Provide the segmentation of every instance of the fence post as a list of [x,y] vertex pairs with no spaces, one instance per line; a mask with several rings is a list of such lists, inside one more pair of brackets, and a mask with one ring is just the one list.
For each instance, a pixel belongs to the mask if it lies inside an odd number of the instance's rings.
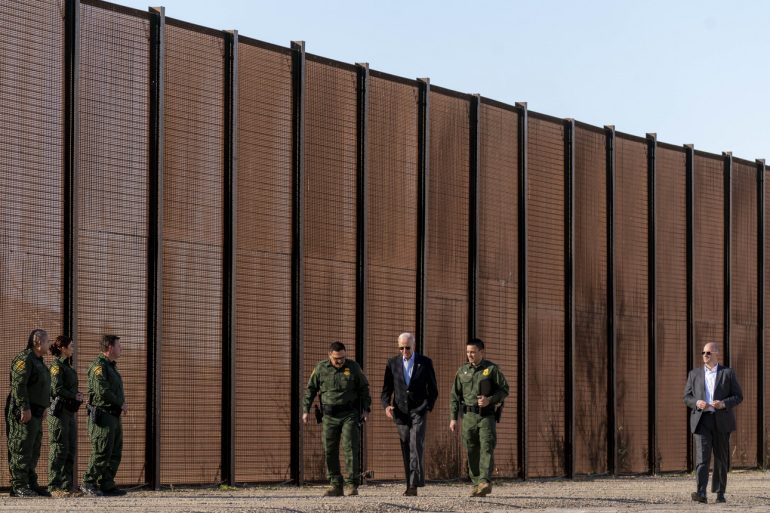
[[[368,63],[357,63],[356,67],[357,73],[357,121],[356,144],[357,153],[356,216],[356,324],[355,358],[360,367],[364,368],[366,347],[365,343],[367,314],[366,304],[367,290],[367,217],[368,211],[367,190],[368,168],[368,93],[370,73]],[[366,471],[366,431],[362,425],[360,436],[361,441],[359,459],[362,471]]]
[[150,42],[149,171],[148,216],[148,240],[147,244],[148,264],[147,293],[147,376],[146,445],[145,450],[146,468],[145,475],[149,485],[156,490],[160,488],[160,433],[159,420],[161,396],[159,383],[160,375],[162,320],[162,283],[163,195],[165,126],[164,121],[165,99],[165,9],[161,7],[149,8],[151,33]]
[[292,311],[291,315],[292,335],[292,348],[291,352],[292,362],[291,389],[292,396],[291,423],[291,477],[295,484],[300,485],[304,482],[303,441],[303,429],[300,421],[301,411],[302,372],[304,368],[303,345],[303,297],[304,293],[303,232],[304,199],[303,195],[304,175],[304,127],[306,58],[304,41],[291,42],[292,56],[292,66],[293,146],[292,157],[293,179],[292,230],[292,289],[291,293]]
[[575,166],[575,140],[576,124],[574,119],[566,119],[565,124],[565,218],[565,350],[564,354],[565,362],[565,448],[565,473],[568,478],[574,478],[575,472],[575,402],[574,398],[575,378],[574,368],[575,364],[574,285],[574,221],[575,217],[574,196]]
[[235,452],[234,448],[235,426],[235,392],[236,368],[235,355],[236,351],[235,314],[236,233],[237,209],[238,84],[238,32],[234,30],[224,33],[225,46],[224,107],[224,165],[223,266],[222,329],[222,446],[221,450],[222,482],[233,485],[235,481]]
[[657,413],[656,409],[657,401],[657,375],[656,371],[657,361],[657,320],[656,297],[657,292],[656,283],[656,165],[657,136],[654,132],[646,134],[647,142],[647,175],[648,196],[647,211],[648,229],[648,320],[647,324],[648,342],[648,466],[650,475],[656,475],[658,471],[657,462]]
[[429,78],[419,78],[418,83],[418,217],[417,281],[416,288],[416,344],[418,352],[423,352],[425,339],[425,316],[426,294],[425,285],[426,267],[428,194],[430,163],[430,82]]
[[608,373],[607,424],[608,474],[617,475],[618,464],[617,453],[616,389],[617,385],[616,372],[617,366],[616,357],[615,304],[614,235],[614,226],[615,162],[616,155],[615,148],[615,126],[609,125],[604,127],[606,136],[606,166],[607,244],[607,331]]
[[757,178],[757,210],[758,214],[757,221],[757,266],[758,271],[757,278],[758,285],[757,296],[758,319],[757,338],[757,387],[758,398],[757,405],[758,409],[757,428],[757,446],[758,452],[757,456],[758,466],[763,469],[767,468],[767,459],[765,425],[765,368],[764,364],[765,358],[764,338],[765,322],[764,302],[765,286],[765,194],[764,190],[765,160],[756,160]]
[[470,97],[469,114],[469,242],[468,275],[468,309],[467,340],[477,336],[477,306],[479,235],[479,180],[480,158],[480,131],[481,97],[478,93]]
[[518,301],[518,405],[517,427],[519,436],[517,449],[520,472],[520,477],[525,480],[528,476],[527,457],[527,350],[527,261],[527,202],[528,190],[527,186],[528,164],[528,108],[526,102],[516,102],[519,115],[517,140],[518,154],[518,287],[517,295]]
[[723,250],[723,285],[724,289],[723,312],[724,337],[723,352],[725,365],[730,366],[731,299],[731,246],[732,224],[732,176],[733,158],[731,152],[723,152],[724,184],[723,199],[724,203],[723,212],[724,217]]
[[[693,286],[694,264],[694,201],[695,162],[694,147],[691,143],[684,146],[686,153],[686,230],[687,234],[686,253],[687,325],[686,363],[687,367],[683,372],[688,372],[693,368],[694,340],[694,293]],[[693,448],[690,442],[689,417],[689,410],[685,409],[684,424],[687,434],[688,445],[687,456],[687,471],[692,472],[694,467],[693,460]]]
[[63,215],[63,333],[75,339],[77,334],[77,300],[76,296],[77,276],[76,262],[77,258],[77,184],[79,168],[79,90],[80,44],[79,40],[80,24],[80,0],[66,0],[64,23],[64,135]]

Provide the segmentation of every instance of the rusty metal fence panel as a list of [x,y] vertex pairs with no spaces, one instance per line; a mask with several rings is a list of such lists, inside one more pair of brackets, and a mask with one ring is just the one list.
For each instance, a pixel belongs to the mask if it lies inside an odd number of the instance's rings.
[[291,59],[289,55],[242,43],[238,50],[238,137],[237,198],[235,342],[236,348],[235,441],[235,480],[241,482],[289,480],[291,388],[283,378],[278,380],[286,386],[275,387],[277,376],[291,376],[291,359],[287,357],[286,343],[291,339],[291,162],[292,141]]
[[[122,420],[124,431],[132,434],[124,440],[122,461],[117,478],[119,483],[145,483],[145,417],[147,350],[146,340],[148,168],[148,123],[149,103],[147,81],[149,66],[148,20],[84,4],[81,8],[81,28],[79,168],[77,189],[78,215],[77,317],[78,369],[81,390],[87,391],[87,368],[98,353],[101,336],[108,333],[120,335],[123,349],[118,368],[123,378],[129,412]],[[80,475],[84,472],[90,452],[85,419],[79,418],[78,460]]]
[[223,38],[169,23],[167,30],[165,169],[164,180],[162,310],[161,370],[160,375],[162,414],[160,418],[161,482],[166,483],[212,483],[220,480],[221,387],[222,351],[221,337],[223,190]]
[[575,454],[574,471],[579,474],[599,474],[607,471],[607,408],[601,407],[607,404],[608,396],[607,267],[607,183],[606,138],[602,131],[577,127],[575,137],[574,206],[574,324],[575,328],[574,383],[575,419],[574,434]]
[[744,395],[743,403],[736,409],[737,431],[730,439],[734,444],[731,461],[733,467],[757,467],[757,406],[758,402],[757,377],[757,231],[757,191],[756,166],[735,162],[732,168],[732,190],[731,209],[732,229],[730,245],[731,288],[730,309],[730,366],[735,369]]
[[[355,359],[356,308],[356,74],[354,69],[346,69],[308,59],[307,66],[307,90],[305,146],[305,162],[304,263],[304,368],[303,388],[317,362],[327,358],[329,344],[337,339],[345,344],[348,358]],[[321,449],[320,426],[308,423],[309,429],[305,429],[304,447],[305,477],[312,480],[324,479],[324,461]]]
[[619,473],[640,473],[648,471],[648,296],[648,189],[647,148],[645,143],[623,137],[616,137],[615,212],[616,329],[617,392],[617,452]]
[[723,341],[724,283],[724,173],[722,160],[718,157],[695,154],[694,187],[695,191],[694,212],[694,246],[693,257],[694,261],[693,278],[694,296],[693,300],[695,329],[693,361],[697,365],[702,364],[701,350],[706,343]]
[[[45,328],[52,339],[61,333],[63,316],[62,292],[63,278],[62,158],[63,108],[63,23],[58,2],[25,1],[0,3],[0,77],[0,185],[0,313],[0,371],[2,375],[0,394],[4,405],[8,390],[8,370],[15,355],[26,347],[27,337],[33,328]],[[0,451],[0,484],[8,483],[7,451]],[[39,483],[47,483],[46,465],[39,465]],[[44,437],[41,461],[46,462],[48,437]],[[0,431],[0,446],[6,447],[5,428]]]
[[657,443],[655,460],[659,471],[686,471],[689,438],[688,413],[682,402],[682,394],[687,374],[687,306],[686,193],[685,154],[683,150],[659,147],[656,156],[655,204],[656,208],[656,267],[656,305],[657,317],[656,349],[657,353],[656,412],[657,425],[655,426]]
[[527,306],[528,310],[527,371],[527,389],[528,477],[562,476],[565,471],[564,347],[565,327],[565,230],[564,129],[562,124],[530,116],[529,120],[528,141],[528,174],[527,223],[528,247]]
[[[367,191],[367,291],[366,304],[367,318],[365,340],[366,353],[365,366],[373,397],[373,413],[366,427],[367,469],[373,470],[376,479],[401,479],[405,477],[398,436],[394,423],[383,414],[379,399],[387,359],[397,354],[397,336],[404,331],[414,332],[416,308],[417,218],[417,86],[372,76],[369,88],[368,174]],[[444,419],[432,414],[428,418],[429,423],[442,424]],[[439,401],[446,400],[446,391],[440,390]]]
[[518,477],[519,471],[517,448],[518,430],[517,391],[518,365],[518,247],[518,172],[518,114],[514,111],[483,104],[480,119],[479,222],[479,259],[477,292],[477,335],[488,344],[487,357],[499,365],[510,385],[510,394],[506,400],[501,421],[497,426],[497,445],[495,451],[496,476]]
[[464,353],[467,340],[468,242],[469,132],[469,104],[468,100],[430,91],[430,166],[428,184],[426,291],[426,305],[424,351],[433,360],[441,398],[436,404],[431,417],[434,421],[428,424],[425,451],[426,479],[442,479],[453,478],[465,472],[458,437],[453,436],[447,429],[449,414],[449,395],[457,369],[464,361]]

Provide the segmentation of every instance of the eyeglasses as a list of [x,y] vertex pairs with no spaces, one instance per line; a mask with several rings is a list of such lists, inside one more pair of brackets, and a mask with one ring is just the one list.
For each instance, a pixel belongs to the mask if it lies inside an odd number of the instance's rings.
[[704,356],[711,356],[712,352],[708,351],[703,351],[702,354]]
[[401,352],[406,351],[411,351],[411,347],[409,346],[398,346],[398,350]]

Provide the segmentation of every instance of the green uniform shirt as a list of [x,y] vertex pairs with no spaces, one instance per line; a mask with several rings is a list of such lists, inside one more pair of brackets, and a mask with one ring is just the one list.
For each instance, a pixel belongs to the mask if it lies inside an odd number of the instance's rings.
[[22,410],[30,409],[30,404],[46,408],[50,403],[50,378],[49,371],[42,357],[36,356],[33,349],[26,349],[15,356],[11,364],[10,377],[11,395],[16,406]]
[[111,361],[101,353],[91,364],[88,370],[88,379],[89,401],[92,406],[103,407],[122,407],[124,403],[125,399],[122,379],[116,367],[116,363]]
[[303,411],[308,414],[314,399],[317,393],[323,405],[358,405],[357,401],[361,399],[361,406],[366,412],[370,410],[371,399],[369,391],[369,383],[360,366],[354,361],[347,359],[341,368],[335,368],[328,359],[318,363],[312,372],[308,382],[303,404]]
[[51,397],[60,397],[64,399],[75,400],[77,396],[78,386],[78,379],[76,371],[71,365],[71,361],[69,358],[55,357],[50,367],[51,385]]
[[489,398],[491,406],[502,402],[509,393],[509,386],[504,376],[497,365],[487,360],[482,360],[475,368],[471,363],[467,363],[458,369],[450,396],[450,420],[456,420],[462,404],[469,406],[478,405],[479,387],[481,382],[486,379],[491,380],[493,393]]

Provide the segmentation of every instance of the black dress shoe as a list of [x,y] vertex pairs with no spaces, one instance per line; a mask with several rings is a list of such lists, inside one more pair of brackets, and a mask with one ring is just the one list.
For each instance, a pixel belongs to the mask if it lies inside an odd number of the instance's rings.
[[16,488],[12,489],[10,493],[10,497],[20,497],[24,498],[29,497],[37,497],[40,495],[35,491],[29,487],[25,486],[24,487]]
[[696,502],[703,503],[707,503],[707,499],[705,495],[701,495],[697,492],[693,492],[691,495],[691,499]]
[[726,503],[726,500],[724,494],[717,494],[716,503]]
[[416,487],[408,487],[404,493],[402,494],[405,496],[416,496],[418,495]]
[[45,487],[37,486],[33,488],[37,493],[40,496],[46,497],[50,497],[52,496],[50,492]]
[[127,492],[126,491],[116,487],[102,492],[104,496],[123,496],[127,494]]

